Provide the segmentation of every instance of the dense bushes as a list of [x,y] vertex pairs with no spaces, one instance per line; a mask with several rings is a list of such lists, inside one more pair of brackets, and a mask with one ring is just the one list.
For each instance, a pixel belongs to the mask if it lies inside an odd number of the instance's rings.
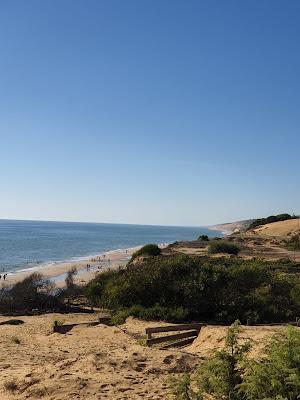
[[[129,265],[127,269],[119,272],[107,272],[100,275],[87,285],[86,294],[92,303],[116,311],[128,309],[137,304],[146,310],[158,305],[164,309],[183,309],[182,321],[187,320],[230,322],[239,319],[243,322],[269,322],[290,320],[300,315],[300,304],[299,299],[300,283],[298,278],[283,271],[283,265],[254,260],[229,259],[221,258],[216,259],[186,256],[182,255],[146,258],[137,265]],[[167,315],[164,319],[172,321],[172,317]],[[294,269],[289,263],[288,270]],[[162,319],[160,314],[156,319]]]
[[155,244],[147,244],[135,252],[132,256],[132,260],[139,256],[156,256],[161,254],[161,249]]
[[188,314],[186,310],[181,307],[174,308],[168,307],[163,307],[157,304],[151,307],[146,308],[139,305],[135,305],[128,308],[119,310],[113,315],[112,320],[112,324],[120,324],[124,323],[127,317],[131,316],[145,320],[158,320],[174,322],[175,323],[180,322],[186,318]]
[[34,273],[17,283],[11,287],[3,287],[0,292],[0,313],[25,313],[30,312],[33,310],[37,310],[56,309],[62,306],[60,295],[54,292],[54,284],[48,280],[43,278],[41,274],[37,273]]
[[215,352],[213,356],[200,365],[195,375],[191,376],[187,375],[173,382],[173,391],[176,400],[206,399],[219,400],[295,400],[299,399],[300,387],[300,331],[291,327],[287,328],[286,332],[273,338],[270,344],[266,346],[263,359],[257,360],[251,360],[246,356],[251,346],[250,342],[238,343],[240,329],[238,320],[229,329],[226,339],[225,348]]
[[248,230],[253,229],[261,225],[265,225],[266,224],[271,223],[288,220],[290,219],[297,218],[294,216],[289,215],[291,214],[283,213],[285,214],[280,214],[273,216],[271,216],[264,218],[257,219],[255,220],[249,225]]
[[240,250],[239,246],[238,246],[233,243],[222,240],[218,241],[215,241],[211,242],[208,248],[208,251],[210,254],[223,253],[231,254],[236,255],[238,254]]
[[209,239],[208,235],[200,235],[198,238],[198,240],[207,241],[209,241]]

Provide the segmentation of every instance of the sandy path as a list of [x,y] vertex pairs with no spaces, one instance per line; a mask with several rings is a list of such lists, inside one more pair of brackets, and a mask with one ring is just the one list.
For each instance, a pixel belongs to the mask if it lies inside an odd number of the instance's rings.
[[[24,317],[20,318],[25,321],[24,325],[14,326],[0,325],[0,396],[1,400],[43,399],[48,400],[90,400],[109,399],[113,400],[130,399],[166,399],[168,395],[170,379],[177,372],[182,372],[195,365],[197,357],[175,351],[163,351],[146,347],[140,344],[137,338],[125,333],[116,327],[109,327],[102,325],[92,327],[84,326],[75,327],[67,335],[51,334],[53,322],[57,318],[66,322],[83,321],[96,319],[96,315],[69,315],[49,314],[44,316]],[[136,333],[137,327],[142,332],[149,323],[134,323],[133,329]],[[8,382],[15,382],[16,389],[13,393],[5,388]],[[11,337],[16,337],[20,340],[20,344],[15,343]],[[130,333],[130,321],[125,325]],[[0,322],[8,318],[0,317]]]

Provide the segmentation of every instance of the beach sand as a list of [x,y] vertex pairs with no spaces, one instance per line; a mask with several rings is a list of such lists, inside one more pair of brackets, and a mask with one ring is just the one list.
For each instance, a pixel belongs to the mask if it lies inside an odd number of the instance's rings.
[[[53,322],[58,319],[66,323],[80,323],[97,320],[97,314],[52,314],[18,317],[25,322],[21,325],[0,325],[0,400],[20,400],[31,399],[58,400],[136,400],[140,399],[163,400],[170,398],[170,379],[183,373],[195,370],[196,365],[214,350],[223,348],[228,327],[220,326],[209,326],[202,328],[199,336],[192,345],[181,349],[160,350],[156,347],[146,347],[143,343],[146,327],[166,325],[162,322],[146,322],[129,317],[124,325],[117,326],[98,325],[94,326],[82,325],[76,326],[66,334],[53,333]],[[252,338],[254,348],[251,356],[260,356],[263,347],[275,333],[284,331],[284,326],[268,326],[248,327],[242,326],[242,340]],[[0,317],[0,322],[7,321],[10,317]]]
[[[140,399],[165,400],[170,393],[170,378],[179,372],[183,372],[192,368],[196,365],[198,358],[191,354],[186,354],[175,350],[161,351],[157,349],[143,346],[137,336],[136,331],[145,334],[145,327],[158,323],[145,322],[129,319],[124,326],[117,327],[101,325],[95,326],[80,325],[75,327],[65,335],[53,332],[53,323],[55,319],[63,320],[67,323],[82,322],[97,320],[97,315],[64,314],[48,314],[34,317],[19,317],[24,321],[23,325],[14,326],[4,325],[0,326],[0,400],[15,400],[34,399],[55,400],[105,400],[136,400]],[[0,322],[9,319],[6,317],[0,317]],[[18,338],[18,343],[12,338]],[[16,385],[14,391],[12,384]]]
[[[76,267],[78,272],[75,276],[75,282],[78,284],[84,284],[88,282],[92,279],[99,273],[109,269],[117,269],[124,266],[131,257],[134,252],[140,248],[139,246],[127,249],[114,250],[91,257],[83,258],[79,260],[67,262],[60,262],[49,264],[40,265],[33,268],[26,269],[10,273],[9,272],[4,283],[2,278],[0,282],[0,287],[6,285],[13,284],[22,280],[34,272],[40,272],[45,278],[54,280],[54,281],[58,287],[63,286],[66,273],[72,268]],[[91,265],[88,271],[87,269],[87,264]]]

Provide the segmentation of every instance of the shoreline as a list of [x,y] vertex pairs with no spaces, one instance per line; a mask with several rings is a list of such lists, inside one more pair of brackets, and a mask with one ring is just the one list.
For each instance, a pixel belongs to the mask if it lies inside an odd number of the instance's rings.
[[229,230],[230,229],[224,229],[224,228],[225,223],[224,225],[218,225],[208,226],[207,229],[211,230],[209,231],[221,232],[223,236],[227,236],[233,233],[233,229]]
[[[115,270],[122,267],[127,264],[133,253],[142,247],[142,245],[129,248],[109,250],[95,255],[91,255],[84,257],[78,257],[77,259],[53,262],[47,262],[35,266],[14,271],[7,272],[6,281],[0,280],[1,288],[21,281],[33,273],[41,273],[45,279],[49,279],[54,282],[57,287],[63,287],[65,278],[67,273],[71,268],[76,267],[77,273],[74,278],[76,284],[85,284],[96,277],[99,273],[111,269]],[[167,246],[167,243],[162,243],[158,245],[162,248]],[[87,264],[91,266],[87,269]]]

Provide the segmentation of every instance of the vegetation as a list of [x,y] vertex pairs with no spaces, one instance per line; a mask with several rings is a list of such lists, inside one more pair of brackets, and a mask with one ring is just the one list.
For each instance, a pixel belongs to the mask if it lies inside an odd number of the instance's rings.
[[267,399],[286,400],[284,399],[293,400],[299,399],[300,387],[300,331],[289,326],[285,334],[275,336],[266,349],[266,358],[258,361],[252,360],[248,365],[243,377],[243,381],[240,387],[240,392],[243,393],[247,400],[263,400]]
[[152,307],[145,308],[139,305],[134,305],[128,308],[122,309],[116,312],[113,316],[111,320],[112,324],[116,325],[124,323],[127,317],[131,316],[145,320],[158,320],[174,322],[180,322],[186,318],[188,313],[184,308],[180,307],[175,308],[167,307],[163,307],[157,304]]
[[0,312],[3,313],[20,313],[19,314],[31,312],[34,310],[56,309],[62,307],[62,304],[59,292],[54,292],[54,284],[50,280],[44,279],[42,275],[38,273],[34,273],[10,287],[3,287],[0,291]]
[[194,383],[190,376],[186,375],[181,379],[174,382],[173,389],[177,400],[182,399],[202,399],[204,395],[211,395],[216,399],[220,399],[241,400],[239,390],[239,386],[242,382],[242,378],[243,370],[242,366],[245,361],[247,352],[250,350],[250,341],[239,345],[238,340],[238,336],[240,329],[240,322],[236,321],[228,330],[224,349],[218,351],[207,361],[200,365],[197,371]]
[[72,267],[67,273],[66,280],[65,278],[65,283],[66,287],[64,293],[64,297],[67,299],[68,305],[71,299],[72,301],[79,293],[79,287],[75,284],[74,279],[78,272],[76,267]]
[[133,315],[147,319],[147,315],[152,319],[163,319],[167,321],[186,321],[191,320],[230,323],[237,319],[243,322],[255,323],[288,321],[293,320],[300,315],[300,280],[294,272],[300,266],[287,261],[267,262],[253,259],[247,260],[226,258],[192,257],[182,254],[177,255],[152,257],[141,260],[138,265],[129,264],[126,270],[118,272],[105,272],[94,279],[87,286],[85,292],[91,303],[111,310],[124,316]]
[[238,338],[241,324],[237,321],[229,328],[224,349],[216,352],[212,357],[201,365],[193,376],[185,375],[180,379],[173,381],[173,392],[177,400],[201,400],[207,398],[218,400],[299,400],[300,386],[300,332],[294,328],[289,327],[284,335],[274,337],[270,344],[266,347],[264,359],[256,360],[249,360],[247,355],[251,347],[250,342],[239,343]]
[[161,249],[155,244],[147,244],[140,249],[135,252],[132,256],[132,260],[139,256],[156,256],[161,254]]
[[210,243],[208,250],[209,253],[212,254],[223,253],[236,255],[239,253],[240,249],[236,244],[222,240],[220,241],[214,241]]
[[18,390],[18,386],[16,382],[17,381],[11,380],[4,383],[4,385],[5,390],[6,390],[13,393],[14,392]]
[[12,336],[11,340],[12,340],[13,343],[17,344],[21,344],[21,343],[20,339],[16,336]]
[[254,220],[249,226],[248,229],[249,230],[253,229],[259,226],[271,223],[297,218],[297,217],[289,215],[291,214],[284,213],[285,214],[280,214],[273,216],[274,215],[264,218],[262,218]]
[[200,235],[198,238],[198,240],[207,241],[209,241],[209,239],[208,235]]
[[286,245],[287,249],[293,251],[300,250],[300,235],[298,234],[295,235],[291,237],[291,238],[287,240]]

